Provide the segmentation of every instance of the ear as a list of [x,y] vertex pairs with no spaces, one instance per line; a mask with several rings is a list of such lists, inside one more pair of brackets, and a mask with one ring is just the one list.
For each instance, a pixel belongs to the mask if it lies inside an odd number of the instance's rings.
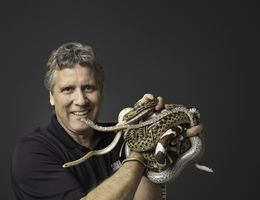
[[49,94],[50,98],[50,102],[51,106],[54,106],[55,105],[54,101],[55,103],[54,98],[52,92],[50,90]]

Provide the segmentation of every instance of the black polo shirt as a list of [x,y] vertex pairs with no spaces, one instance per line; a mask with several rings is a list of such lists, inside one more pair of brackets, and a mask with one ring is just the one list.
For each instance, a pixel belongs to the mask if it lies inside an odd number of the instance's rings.
[[[91,150],[76,143],[65,131],[58,122],[55,115],[53,115],[50,124],[44,128],[38,128],[31,134],[21,139],[17,144],[13,154],[11,170],[11,177],[14,191],[17,199],[22,200],[48,199],[49,200],[55,199],[78,200],[84,196],[93,188],[105,179],[109,177],[120,165],[123,158],[119,157],[120,148],[123,142],[122,136],[118,144],[110,153],[100,156],[94,156],[79,165],[68,168],[61,168],[64,163],[78,159]],[[116,134],[112,132],[106,133],[95,131],[92,149],[101,149],[107,146],[113,139]],[[107,126],[112,124],[104,124]]]

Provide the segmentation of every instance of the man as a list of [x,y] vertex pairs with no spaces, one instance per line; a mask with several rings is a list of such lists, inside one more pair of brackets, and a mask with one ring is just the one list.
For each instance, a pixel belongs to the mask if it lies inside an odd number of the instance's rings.
[[[124,163],[118,170],[115,164],[121,163],[124,158],[119,156],[119,152],[123,141],[121,140],[117,146],[108,154],[101,156],[94,156],[79,165],[69,168],[61,168],[64,163],[80,158],[92,149],[101,149],[107,146],[112,140],[115,135],[114,133],[102,133],[94,130],[80,121],[80,119],[87,118],[96,123],[103,98],[102,88],[103,90],[104,73],[101,65],[94,53],[91,47],[77,43],[66,43],[52,53],[47,64],[47,70],[45,78],[45,86],[49,90],[50,98],[50,104],[54,107],[55,113],[51,118],[50,124],[44,128],[38,128],[31,134],[23,138],[19,141],[13,154],[12,167],[12,181],[15,194],[17,199],[24,199],[28,200],[35,199],[54,199],[83,200],[96,199],[100,200],[105,199],[118,200],[133,199],[161,199],[161,186],[152,183],[143,176],[145,168],[141,163],[133,161]],[[194,135],[201,132],[203,126],[199,125],[188,130],[186,135]],[[144,161],[143,156],[137,152],[131,152],[128,158],[133,158]],[[158,96],[158,103],[155,110],[161,110],[163,107],[163,99]],[[145,102],[150,99],[154,98],[151,94],[146,94],[139,102]]]

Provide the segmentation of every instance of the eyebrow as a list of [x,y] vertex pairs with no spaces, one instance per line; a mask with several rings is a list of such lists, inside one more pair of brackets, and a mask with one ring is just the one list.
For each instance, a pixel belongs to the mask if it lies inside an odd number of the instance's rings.
[[74,88],[74,86],[70,84],[62,86],[59,88],[61,92],[63,90],[66,88],[70,88],[68,87]]

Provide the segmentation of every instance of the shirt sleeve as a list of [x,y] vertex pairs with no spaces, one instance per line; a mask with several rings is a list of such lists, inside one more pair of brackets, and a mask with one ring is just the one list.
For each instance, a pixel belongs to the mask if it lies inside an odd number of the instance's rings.
[[19,142],[16,147],[13,154],[11,169],[12,182],[15,193],[17,199],[22,200],[34,200],[38,199],[47,200],[78,200],[86,195],[86,192],[83,191],[81,185],[76,179],[70,172],[69,170],[62,168],[62,161],[58,159],[54,152],[48,146],[42,142],[32,139],[27,138]]

